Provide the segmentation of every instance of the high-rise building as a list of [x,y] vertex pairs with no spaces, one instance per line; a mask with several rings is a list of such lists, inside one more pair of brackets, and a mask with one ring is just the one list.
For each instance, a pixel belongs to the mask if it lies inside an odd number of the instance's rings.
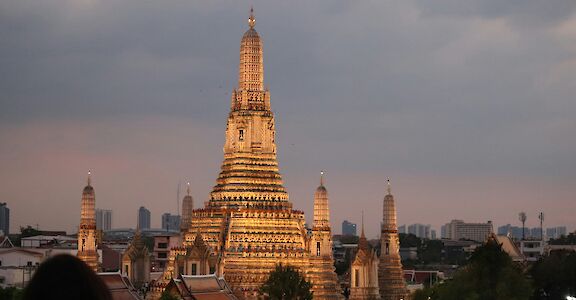
[[96,229],[104,231],[108,231],[112,229],[112,210],[100,209],[96,209]]
[[505,235],[517,240],[521,240],[522,238],[522,228],[517,226],[513,226],[510,224],[505,224],[507,225],[500,226],[497,231],[498,235]]
[[10,220],[10,211],[8,207],[7,208],[7,203],[0,203],[0,230],[4,233],[2,234],[7,235],[11,232],[9,232]]
[[96,230],[95,207],[95,191],[91,184],[91,175],[89,171],[88,175],[87,184],[83,190],[81,204],[81,217],[78,235],[78,249],[77,256],[85,262],[89,267],[95,271],[98,271],[98,256],[97,249]]
[[315,231],[322,239],[311,245],[312,237],[307,235],[304,212],[294,209],[282,181],[278,166],[275,138],[275,119],[271,107],[269,90],[264,86],[264,72],[262,41],[255,29],[255,16],[251,13],[248,22],[250,28],[244,33],[240,45],[240,56],[238,88],[232,91],[230,107],[225,135],[224,158],[218,178],[208,200],[204,202],[204,207],[192,210],[189,227],[183,235],[183,245],[171,252],[163,279],[177,277],[180,273],[191,274],[195,268],[181,268],[177,257],[185,259],[194,248],[210,251],[210,258],[218,258],[215,271],[227,281],[238,298],[258,297],[261,286],[278,264],[290,265],[298,269],[311,280],[315,298],[322,299],[337,299],[342,297],[339,293],[324,292],[338,283],[327,283],[333,279],[326,278],[327,266],[324,259],[311,259],[317,255],[317,242],[320,242],[320,258],[331,251],[323,246],[325,229]]
[[391,192],[390,182],[388,179],[387,190],[387,194],[384,198],[383,205],[383,218],[381,230],[381,252],[379,260],[378,273],[378,283],[381,299],[386,300],[396,300],[407,299],[408,293],[405,283],[399,250],[399,240],[397,228],[397,216],[395,206],[394,198]]
[[151,227],[151,214],[149,210],[142,206],[141,206],[138,211],[138,220],[137,224],[139,229],[150,229]]
[[346,235],[355,236],[357,235],[357,224],[349,222],[350,221],[344,220],[342,223],[342,235]]
[[401,234],[405,234],[409,233],[407,231],[407,227],[406,225],[402,225],[398,227],[398,233]]
[[532,239],[538,239],[538,240],[542,238],[542,232],[540,227],[533,227],[535,228],[531,228],[529,232],[531,240]]
[[567,232],[567,228],[564,226],[560,226],[556,227],[546,228],[546,235],[547,239],[556,239],[564,235],[565,236]]
[[162,229],[169,230],[178,230],[180,229],[180,225],[181,217],[177,215],[173,215],[169,213],[164,213],[161,218]]
[[182,203],[182,214],[180,224],[180,229],[182,232],[186,232],[190,227],[193,207],[194,207],[193,203],[193,199],[190,193],[190,184],[188,181],[187,186],[187,195],[183,198]]
[[459,240],[463,239],[467,240],[471,240],[479,242],[484,242],[487,237],[493,232],[493,226],[491,220],[486,223],[466,223],[461,220],[453,220],[442,227],[445,234],[443,238],[454,240]]
[[421,238],[430,239],[431,237],[431,225],[426,225],[417,223],[415,224],[408,225],[408,232],[409,234],[413,234],[418,237]]

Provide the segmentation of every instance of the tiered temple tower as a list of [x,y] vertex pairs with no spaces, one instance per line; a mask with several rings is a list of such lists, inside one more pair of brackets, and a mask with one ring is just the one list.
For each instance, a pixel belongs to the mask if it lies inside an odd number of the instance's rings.
[[[279,172],[276,155],[274,115],[270,106],[270,93],[264,86],[264,74],[262,41],[255,29],[255,18],[252,11],[248,20],[249,28],[241,39],[238,89],[233,90],[225,137],[224,152],[224,160],[216,184],[203,208],[192,210],[190,217],[190,226],[184,236],[183,247],[172,251],[164,280],[178,276],[177,257],[186,255],[187,249],[193,249],[196,237],[200,235],[212,254],[217,258],[216,272],[224,277],[239,298],[256,298],[259,294],[259,288],[267,279],[271,271],[280,263],[296,267],[306,276],[317,266],[310,263],[309,239],[306,233],[304,212],[293,209]],[[321,246],[321,253],[326,253],[331,248]],[[319,291],[320,287],[313,285],[314,289]],[[325,272],[317,269],[317,273]]]
[[332,245],[328,193],[323,181],[323,172],[321,172],[320,185],[316,190],[314,197],[314,219],[311,238],[310,239],[310,267],[307,276],[313,285],[314,298],[319,299],[341,299],[344,297],[340,293],[341,290],[338,284],[338,280],[335,271],[332,249]]
[[398,236],[396,212],[394,198],[391,192],[390,181],[388,178],[387,183],[387,194],[384,199],[383,204],[383,219],[381,231],[381,252],[379,260],[378,277],[380,293],[383,300],[396,300],[407,299],[408,293],[403,275],[403,271],[399,251],[399,240]]
[[78,249],[77,256],[89,265],[89,267],[96,271],[98,270],[98,257],[97,248],[96,231],[95,208],[95,193],[94,189],[91,185],[91,174],[89,170],[88,174],[87,183],[83,190],[81,204],[81,217],[78,235]]

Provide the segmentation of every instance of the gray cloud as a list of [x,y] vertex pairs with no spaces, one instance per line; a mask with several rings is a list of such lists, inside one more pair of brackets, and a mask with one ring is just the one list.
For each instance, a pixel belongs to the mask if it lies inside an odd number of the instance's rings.
[[[567,205],[574,197],[557,178],[576,180],[575,102],[576,42],[571,36],[576,33],[575,4],[571,1],[418,1],[355,3],[345,1],[272,3],[256,2],[257,29],[264,39],[265,80],[271,91],[272,105],[277,114],[279,155],[282,170],[295,205],[311,212],[310,198],[320,169],[328,169],[333,177],[334,225],[346,217],[346,204],[354,197],[378,218],[381,180],[388,174],[398,178],[398,197],[412,206],[401,206],[407,222],[445,223],[448,215],[474,217],[458,204],[464,194],[472,201],[464,207],[477,211],[486,204],[483,188],[465,183],[476,180],[497,186],[510,209],[521,206],[527,194],[514,191],[532,185],[536,173],[549,183],[544,194],[552,196],[552,203],[531,202],[531,208]],[[160,199],[172,197],[174,180],[186,175],[198,178],[196,201],[204,201],[217,174],[230,92],[236,85],[239,41],[246,28],[246,17],[250,3],[197,2],[85,1],[3,1],[0,5],[0,122],[2,145],[0,163],[11,167],[0,170],[0,177],[15,187],[24,187],[38,165],[47,167],[54,187],[42,189],[76,204],[76,178],[63,172],[82,172],[92,163],[104,165],[105,172],[119,172],[122,176],[106,174],[118,180],[100,181],[104,204],[123,199],[125,206],[114,208],[121,212],[132,212],[142,203],[152,206]],[[448,196],[423,195],[421,191],[429,188],[430,177],[441,178],[455,190]],[[22,199],[19,215],[30,205],[18,189],[7,188],[2,183],[1,199]],[[493,219],[501,224],[515,220],[515,210],[507,215],[497,215]],[[421,213],[424,202],[428,211],[450,208],[454,211],[429,216]],[[128,172],[140,173],[125,182],[126,187],[114,186]],[[106,166],[116,160],[128,162],[128,170]],[[58,158],[59,170],[41,150],[45,148]],[[499,178],[505,178],[510,188],[502,187]],[[376,235],[377,222],[367,232]],[[205,158],[215,164],[194,163]],[[75,214],[64,226],[76,223]],[[89,132],[93,140],[78,137]],[[55,221],[45,219],[45,223],[56,227]],[[134,188],[145,179],[146,187]],[[493,218],[482,214],[477,220]],[[160,204],[154,213],[162,213]]]

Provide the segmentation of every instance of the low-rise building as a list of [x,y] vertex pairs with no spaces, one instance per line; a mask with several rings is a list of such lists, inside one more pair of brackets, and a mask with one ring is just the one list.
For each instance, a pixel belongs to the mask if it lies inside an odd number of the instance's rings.
[[153,255],[152,269],[155,271],[163,271],[166,267],[169,257],[170,250],[173,248],[179,247],[181,244],[180,234],[176,233],[167,233],[169,234],[157,235],[154,236],[154,246],[152,255]]
[[527,261],[531,262],[535,262],[539,260],[540,258],[544,253],[546,244],[544,241],[540,240],[523,240],[521,241],[520,242],[520,247],[519,247],[522,254],[523,254]]

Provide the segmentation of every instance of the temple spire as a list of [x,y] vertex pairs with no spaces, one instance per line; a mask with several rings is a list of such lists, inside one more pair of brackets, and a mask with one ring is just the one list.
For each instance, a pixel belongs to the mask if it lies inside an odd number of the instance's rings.
[[387,194],[390,195],[391,195],[391,186],[390,179],[391,178],[387,177]]
[[190,182],[187,182],[187,195],[190,195]]
[[91,184],[91,171],[89,168],[88,172],[87,181],[87,185],[90,186]]
[[253,29],[255,25],[256,20],[255,19],[253,7],[251,7],[250,14],[250,16],[248,20],[248,23],[251,29]]
[[362,216],[361,231],[361,237],[365,237],[364,226],[364,212],[362,209]]
[[320,174],[321,174],[320,179],[320,186],[323,186],[323,181],[324,171],[321,171]]

